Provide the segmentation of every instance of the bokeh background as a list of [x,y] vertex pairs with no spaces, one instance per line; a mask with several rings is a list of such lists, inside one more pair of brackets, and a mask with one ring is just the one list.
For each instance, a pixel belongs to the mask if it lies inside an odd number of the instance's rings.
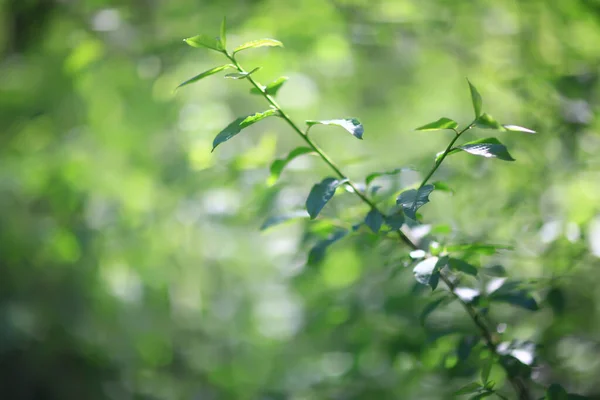
[[[293,162],[276,185],[269,181],[269,164],[301,142],[283,122],[268,118],[210,153],[213,137],[237,116],[267,109],[263,100],[248,93],[249,83],[213,77],[173,93],[179,82],[223,62],[217,53],[186,46],[181,39],[201,33],[217,35],[222,16],[228,17],[230,47],[262,36],[280,39],[286,48],[255,49],[239,54],[245,68],[264,67],[254,75],[264,84],[284,74],[290,78],[277,97],[295,121],[357,116],[366,127],[363,142],[334,127],[315,127],[313,136],[356,182],[370,173],[404,167],[417,169],[379,180],[391,194],[416,182],[451,138],[444,132],[414,132],[414,128],[444,116],[469,124],[472,114],[466,76],[480,89],[486,110],[499,121],[534,128],[539,134],[498,133],[517,161],[509,163],[460,154],[451,156],[435,177],[449,184],[455,193],[434,193],[422,212],[426,226],[441,243],[489,242],[513,245],[515,250],[480,259],[480,266],[502,265],[510,277],[530,283],[542,310],[535,312],[499,305],[491,311],[506,339],[538,343],[524,358],[535,358],[532,390],[541,396],[543,387],[557,381],[573,392],[598,398],[600,391],[600,137],[598,117],[600,58],[600,2],[596,0],[339,0],[335,1],[227,0],[2,0],[0,6],[0,397],[6,399],[444,399],[477,376],[477,369],[456,350],[476,331],[460,306],[437,309],[423,326],[418,317],[433,295],[417,285],[405,264],[406,248],[361,229],[333,246],[319,265],[306,265],[309,246],[333,226],[358,223],[367,211],[348,193],[338,193],[317,222],[296,221],[261,233],[260,226],[271,215],[301,208],[312,184],[331,174],[315,157],[306,156]],[[493,368],[492,377],[500,388],[506,383],[502,370]],[[473,131],[468,138],[490,136],[490,132]]]

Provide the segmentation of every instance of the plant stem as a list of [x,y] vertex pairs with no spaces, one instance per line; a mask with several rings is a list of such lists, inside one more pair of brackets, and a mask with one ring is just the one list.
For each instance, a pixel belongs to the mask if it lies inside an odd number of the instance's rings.
[[[305,133],[299,128],[283,110],[272,96],[267,93],[259,83],[255,81],[250,74],[246,78],[279,113],[286,122],[306,143],[336,174],[340,179],[348,179],[341,170],[329,156]],[[440,272],[440,277],[446,285],[451,293],[462,305],[479,330],[487,346],[495,357],[499,356],[494,339],[488,326],[484,322],[477,310],[470,304],[462,300],[455,292],[455,286],[448,276]],[[474,126],[475,120],[461,131],[457,131],[455,136],[447,147],[443,154],[439,157],[434,166],[422,182],[419,189],[424,186],[439,167],[451,150],[454,144],[462,134]],[[529,400],[530,397],[526,388],[521,381],[514,377],[510,377],[509,371],[506,371],[512,386],[519,395],[519,400]],[[359,198],[372,209],[384,215],[373,202],[364,194],[360,191],[352,181],[348,180],[346,183]],[[400,229],[397,232],[401,241],[414,250],[418,250],[419,246],[410,239]],[[233,56],[227,52],[223,52],[226,56],[233,64],[240,73],[247,73]],[[506,366],[501,363],[502,367],[506,370]]]

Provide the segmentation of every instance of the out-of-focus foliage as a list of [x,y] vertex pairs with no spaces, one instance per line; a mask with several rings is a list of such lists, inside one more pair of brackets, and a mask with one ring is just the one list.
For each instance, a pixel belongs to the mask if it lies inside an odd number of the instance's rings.
[[[492,256],[475,255],[473,262],[493,275],[501,272],[531,285],[542,309],[535,313],[509,304],[492,306],[491,315],[506,339],[521,342],[511,353],[527,364],[535,361],[533,375],[540,398],[549,383],[559,383],[570,393],[600,396],[600,207],[599,119],[600,3],[594,0],[516,1],[390,0],[213,1],[5,0],[0,3],[0,250],[0,393],[10,399],[451,399],[454,392],[480,376],[468,358],[488,356],[477,341],[477,332],[463,310],[414,283],[412,271],[403,264],[407,251],[394,240],[380,241],[368,229],[350,229],[369,211],[347,193],[334,197],[313,222],[297,211],[293,220],[260,233],[259,229],[267,217],[301,209],[312,186],[330,173],[309,153],[291,161],[278,179],[270,179],[269,164],[302,143],[276,118],[267,118],[211,153],[214,137],[236,117],[264,111],[265,105],[242,80],[207,79],[174,92],[179,83],[223,63],[218,54],[188,47],[181,39],[217,31],[224,14],[228,20],[228,47],[234,48],[256,38],[271,37],[283,41],[285,48],[252,49],[238,56],[263,84],[288,76],[276,95],[297,122],[358,116],[364,125],[364,141],[317,125],[310,133],[358,182],[374,171],[405,170],[371,179],[384,204],[398,191],[417,182],[449,140],[444,132],[413,131],[442,115],[467,124],[473,117],[464,77],[476,84],[494,118],[537,130],[535,137],[508,131],[501,135],[517,162],[500,164],[461,153],[451,156],[435,175],[453,190],[435,191],[420,212],[430,224],[414,234],[434,233],[444,243],[492,242],[516,247]],[[507,378],[494,366],[488,377],[501,387]],[[485,131],[467,132],[470,141],[486,137]],[[322,250],[308,258],[308,249],[317,243]],[[330,240],[351,231],[342,241]]]

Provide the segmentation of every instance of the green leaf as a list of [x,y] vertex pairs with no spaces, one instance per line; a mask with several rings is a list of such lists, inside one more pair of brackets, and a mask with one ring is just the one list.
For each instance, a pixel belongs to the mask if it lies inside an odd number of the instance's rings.
[[474,112],[475,112],[475,118],[477,118],[481,115],[482,111],[482,100],[481,96],[475,86],[467,79],[470,89]]
[[305,147],[297,147],[291,151],[286,157],[282,159],[278,159],[273,162],[270,167],[270,171],[271,175],[269,180],[273,183],[278,179],[282,172],[285,167],[294,159],[302,155],[311,153],[315,152],[311,148]]
[[274,39],[270,39],[266,38],[267,39],[261,39],[248,42],[241,45],[236,48],[233,52],[233,55],[240,51],[252,48],[265,47],[265,46],[274,47],[284,47],[280,41]]
[[395,231],[401,229],[401,228],[405,221],[404,216],[400,211],[398,211],[393,214],[385,217],[385,222],[387,226],[391,229]]
[[222,52],[223,50],[220,40],[214,37],[207,35],[201,35],[203,34],[184,39],[184,42],[193,47],[198,48],[208,48],[217,51]]
[[509,153],[507,149],[498,139],[492,137],[490,138],[485,138],[466,143],[454,149],[451,153],[461,150],[473,155],[489,158],[496,158],[507,161],[515,161],[513,157]]
[[226,17],[223,17],[220,30],[220,45],[223,50],[227,49],[226,48]]
[[365,224],[371,229],[373,233],[378,233],[384,221],[384,217],[383,216],[379,211],[375,209],[371,209],[368,213],[365,218]]
[[495,254],[499,250],[514,250],[513,246],[506,245],[488,244],[473,243],[469,244],[464,244],[448,245],[444,247],[447,252],[455,252],[476,253],[480,254],[489,255]]
[[247,77],[260,69],[261,69],[261,67],[257,67],[252,70],[248,72],[240,72],[232,73],[225,75],[225,78],[236,79],[242,79],[247,78]]
[[357,118],[346,118],[344,119],[325,120],[319,121],[311,120],[307,120],[306,123],[309,127],[315,125],[334,125],[342,127],[358,139],[362,139],[364,128]]
[[531,295],[527,289],[523,288],[519,282],[515,281],[505,281],[501,287],[491,293],[488,298],[492,301],[503,302],[523,308],[532,311],[536,311],[540,309],[536,301]]
[[478,270],[477,268],[461,259],[453,258],[449,258],[449,263],[448,263],[451,269],[458,271],[460,271],[473,276],[477,276]]
[[234,68],[236,67],[230,64],[226,64],[226,65],[219,66],[203,72],[185,81],[179,85],[178,85],[176,89],[178,89],[182,87],[198,81],[206,77],[210,76],[228,68]]
[[367,186],[375,179],[381,176],[392,176],[405,171],[412,171],[412,169],[410,168],[398,168],[391,171],[379,172],[372,173],[367,176],[365,182]]
[[484,113],[475,121],[475,125],[480,128],[487,129],[493,129],[497,130],[504,131],[505,129],[501,124],[496,121],[493,117],[486,113]]
[[295,211],[280,215],[272,216],[265,221],[260,228],[261,231],[263,231],[274,226],[282,224],[291,220],[298,219],[307,218],[309,217],[308,213],[304,210]]
[[214,151],[217,146],[224,142],[229,140],[241,132],[245,128],[265,118],[279,114],[278,111],[274,109],[270,109],[263,112],[259,112],[249,116],[241,117],[235,120],[231,123],[223,130],[216,136],[213,142],[213,148],[210,152]]
[[450,186],[445,183],[440,181],[437,181],[432,183],[432,186],[433,184],[435,190],[453,193],[455,192],[450,188]]
[[449,129],[454,130],[458,127],[458,123],[451,119],[443,117],[436,121],[422,126],[415,129],[421,131],[429,131],[442,130]]
[[441,305],[452,301],[452,298],[446,297],[442,297],[440,298],[435,300],[427,304],[422,311],[420,315],[420,321],[422,325],[424,325],[426,318]]
[[328,236],[328,238],[324,240],[318,242],[310,251],[308,257],[308,264],[313,265],[317,264],[322,261],[325,255],[327,248],[347,235],[348,235],[349,231],[345,229],[339,229]]
[[470,397],[469,400],[479,400],[483,398],[488,397],[494,394],[494,392],[492,391],[485,391],[483,392]]
[[[289,78],[285,76],[283,76],[274,81],[270,83],[266,86],[262,86],[262,88],[268,95],[275,96],[279,90],[283,85]],[[251,88],[250,93],[259,95],[263,93],[262,92],[256,88]]]
[[481,380],[484,385],[487,385],[489,378],[489,377],[493,363],[493,359],[491,356],[485,363],[482,368],[480,376]]
[[547,390],[545,395],[545,399],[548,400],[568,400],[569,396],[566,391],[561,385],[557,384],[552,384]]
[[416,220],[416,211],[424,205],[429,202],[429,197],[430,193],[434,190],[434,185],[428,184],[419,189],[412,189],[401,193],[398,197],[396,203],[401,206],[405,214],[411,219]]
[[329,177],[317,184],[313,186],[306,201],[306,207],[311,219],[316,218],[327,202],[332,198],[335,193],[336,189],[347,181],[347,179],[342,180]]
[[458,345],[457,352],[458,358],[462,361],[466,361],[471,353],[474,347],[479,343],[480,337],[473,335],[469,335],[462,338],[461,339]]
[[434,290],[435,290],[439,281],[439,270],[444,266],[446,261],[446,257],[430,257],[420,262],[414,267],[413,272],[417,281],[422,284],[430,286]]
[[458,390],[454,392],[455,397],[456,396],[460,395],[473,393],[478,391],[483,387],[477,382],[473,382],[464,386]]
[[521,132],[533,134],[537,133],[536,132],[536,131],[523,127],[515,125],[503,125],[503,128],[508,131]]

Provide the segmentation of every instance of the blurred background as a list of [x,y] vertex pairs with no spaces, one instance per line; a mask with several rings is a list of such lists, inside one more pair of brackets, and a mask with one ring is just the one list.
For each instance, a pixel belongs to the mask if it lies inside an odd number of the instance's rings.
[[[467,125],[473,117],[466,77],[479,87],[486,111],[502,122],[536,129],[538,135],[472,130],[468,139],[497,135],[517,161],[512,163],[457,154],[436,173],[455,193],[432,193],[432,202],[421,209],[425,224],[419,231],[442,243],[492,242],[516,246],[514,250],[479,259],[479,267],[502,265],[510,277],[529,283],[542,310],[534,312],[500,304],[490,311],[505,339],[532,344],[522,362],[533,365],[533,391],[541,397],[544,386],[557,381],[570,391],[600,399],[600,133],[598,120],[600,57],[600,0],[339,0],[335,1],[227,0],[1,0],[0,9],[0,397],[4,399],[444,399],[477,376],[476,364],[461,350],[477,331],[458,304],[438,309],[421,325],[420,313],[432,298],[431,290],[415,285],[403,246],[360,229],[329,248],[321,263],[306,264],[308,249],[334,226],[358,223],[367,211],[350,193],[338,193],[317,222],[297,221],[260,232],[265,218],[301,208],[312,185],[331,174],[315,157],[305,156],[293,162],[277,183],[269,182],[269,163],[302,143],[285,124],[275,118],[262,121],[210,153],[213,137],[236,117],[268,108],[263,99],[250,95],[248,82],[212,77],[173,93],[177,85],[195,74],[225,62],[217,53],[186,46],[181,39],[201,33],[217,35],[221,19],[227,15],[230,47],[266,36],[281,40],[286,48],[263,48],[240,53],[239,60],[247,69],[263,66],[254,76],[264,84],[284,75],[290,78],[277,97],[294,120],[358,117],[365,126],[363,142],[335,127],[315,127],[311,135],[359,183],[371,172],[407,168],[416,169],[378,179],[392,205],[394,193],[420,180],[452,136],[445,132],[415,132],[413,128],[446,116]],[[501,369],[494,367],[492,377],[500,388],[507,383]]]

